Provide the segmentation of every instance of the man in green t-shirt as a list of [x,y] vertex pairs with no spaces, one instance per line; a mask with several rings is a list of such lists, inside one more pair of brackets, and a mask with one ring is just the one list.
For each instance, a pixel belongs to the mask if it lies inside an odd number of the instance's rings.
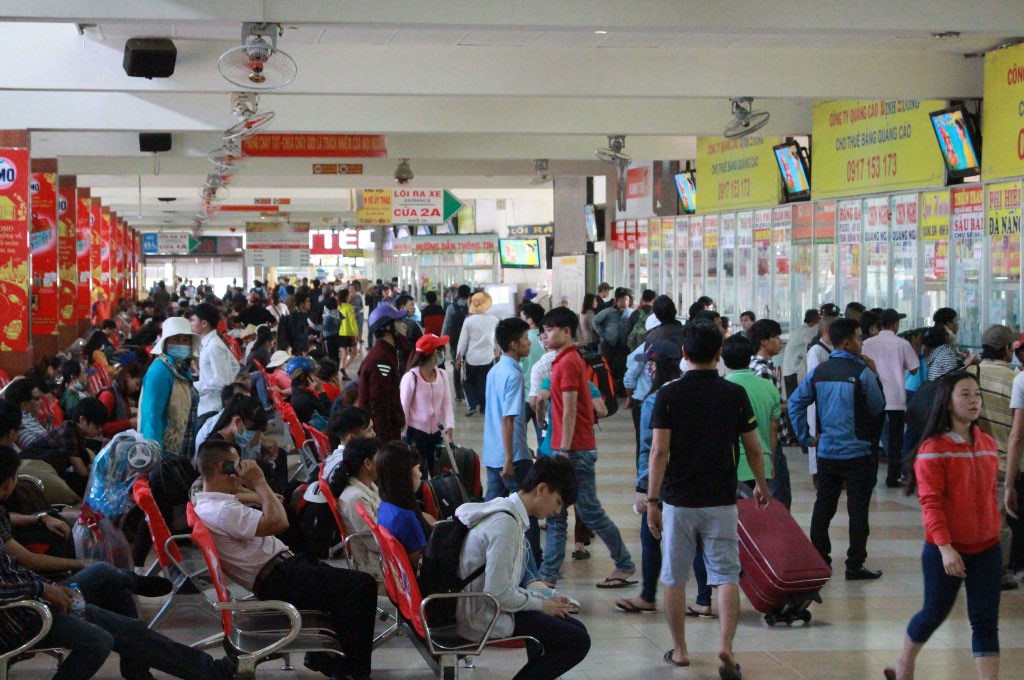
[[[740,333],[726,338],[722,351],[722,358],[727,368],[731,370],[725,379],[741,386],[745,391],[757,421],[757,435],[763,451],[774,451],[778,437],[779,420],[781,416],[781,403],[778,389],[769,381],[755,375],[749,368],[753,347],[749,340]],[[749,466],[742,443],[738,443],[740,455],[737,464],[737,479],[753,487],[754,476]],[[773,475],[771,456],[764,456],[765,477],[770,479]]]

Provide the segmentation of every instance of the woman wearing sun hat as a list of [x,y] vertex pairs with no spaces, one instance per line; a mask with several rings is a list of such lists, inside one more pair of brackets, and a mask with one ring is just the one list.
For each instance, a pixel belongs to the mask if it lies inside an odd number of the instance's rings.
[[143,379],[139,409],[139,430],[144,437],[163,443],[164,456],[191,458],[195,437],[194,427],[197,419],[198,394],[192,383],[191,361],[199,354],[200,338],[192,330],[189,320],[181,317],[170,317],[163,322],[162,332],[151,352],[154,358]]
[[442,443],[441,434],[442,427],[450,442],[454,425],[452,399],[445,370],[438,367],[438,362],[443,356],[443,349],[451,339],[447,336],[439,337],[433,334],[425,334],[416,342],[416,349],[409,361],[408,368],[400,383],[400,396],[407,426],[405,441],[422,455],[424,475],[429,475],[433,467],[437,446]]
[[492,305],[491,295],[481,290],[471,297],[469,307],[469,315],[465,321],[458,341],[456,363],[457,367],[465,361],[464,384],[468,409],[466,415],[471,417],[479,407],[481,414],[484,410],[484,397],[487,375],[499,353],[495,340],[495,329],[499,320],[487,312]]

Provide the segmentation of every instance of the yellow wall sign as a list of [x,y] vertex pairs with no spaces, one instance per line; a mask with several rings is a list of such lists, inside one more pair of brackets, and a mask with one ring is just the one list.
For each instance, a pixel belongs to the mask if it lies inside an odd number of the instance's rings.
[[781,195],[781,180],[772,147],[783,142],[779,137],[747,137],[736,139],[728,139],[721,137],[699,137],[697,141],[697,168],[699,172],[698,209],[699,213],[709,213],[728,209],[758,207],[779,204]]
[[392,223],[392,189],[363,189],[360,203],[356,210],[358,223],[364,225],[388,225]]
[[941,185],[945,184],[945,166],[932,129],[929,113],[946,107],[946,102],[939,100],[835,100],[814,102],[812,126],[812,193],[813,198],[838,197],[892,190]]
[[982,176],[985,181],[1024,175],[1024,43],[986,53],[984,67],[984,99],[982,167]]
[[943,191],[922,192],[919,197],[919,231],[921,239],[927,241],[945,240],[949,238],[950,201],[948,189]]

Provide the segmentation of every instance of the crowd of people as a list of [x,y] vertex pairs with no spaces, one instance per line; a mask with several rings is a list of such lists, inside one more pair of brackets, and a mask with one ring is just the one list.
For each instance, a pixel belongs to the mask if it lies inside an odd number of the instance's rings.
[[[808,311],[785,341],[781,324],[744,311],[735,325],[718,313],[711,297],[699,297],[682,316],[670,296],[603,284],[584,297],[579,315],[564,301],[548,310],[528,288],[514,317],[495,316],[489,293],[464,285],[414,298],[394,281],[334,283],[278,280],[215,294],[211,286],[160,282],[138,303],[121,303],[111,319],[98,307],[96,325],[64,355],[48,358],[4,388],[0,404],[0,603],[41,598],[55,613],[47,644],[71,649],[56,673],[60,679],[91,678],[112,649],[121,655],[122,672],[141,678],[152,667],[180,677],[229,677],[233,661],[217,660],[145,628],[130,594],[164,595],[170,583],[132,571],[151,560],[152,538],[137,509],[117,521],[132,546],[131,565],[87,564],[76,555],[67,520],[49,509],[26,513],[16,492],[19,470],[43,478],[47,503],[82,501],[95,455],[109,438],[131,428],[161,445],[163,464],[151,481],[161,513],[177,532],[189,501],[214,538],[226,576],[255,595],[328,615],[345,656],[306,655],[306,666],[333,678],[369,678],[381,571],[379,545],[354,540],[347,570],[325,563],[341,536],[326,500],[336,501],[347,536],[367,531],[357,505],[399,541],[415,568],[423,564],[439,519],[428,511],[422,486],[444,467],[439,453],[454,446],[456,408],[483,421],[481,458],[486,493],[453,511],[466,530],[457,569],[467,591],[490,593],[501,608],[492,637],[528,636],[527,661],[515,678],[556,678],[585,659],[591,644],[576,601],[557,589],[568,543],[568,508],[575,507],[572,560],[587,559],[594,536],[605,544],[615,568],[595,585],[605,590],[640,586],[639,594],[613,603],[624,614],[656,611],[659,581],[673,646],[663,657],[672,666],[689,665],[685,631],[687,617],[719,619],[721,678],[742,678],[732,647],[741,605],[736,496],[749,495],[759,507],[793,502],[786,446],[805,451],[816,492],[809,539],[826,563],[832,563],[829,529],[845,489],[850,537],[843,575],[849,581],[872,581],[883,573],[867,568],[870,502],[882,466],[887,487],[918,495],[924,518],[924,607],[908,624],[904,651],[886,677],[909,680],[920,648],[947,616],[965,581],[979,679],[998,677],[998,599],[1024,576],[1024,537],[1017,500],[1024,491],[1024,375],[1016,371],[1023,340],[1005,325],[985,329],[980,356],[957,346],[958,313],[946,307],[935,312],[933,326],[902,331],[899,311],[827,303]],[[640,519],[641,554],[638,566],[598,496],[596,421],[614,414],[622,403],[635,425],[635,510]],[[290,474],[281,402],[304,424],[327,435],[331,452],[312,476]],[[458,634],[476,640],[488,630],[481,603],[463,599],[454,613]],[[0,611],[0,643],[13,646],[31,627],[30,614]],[[80,617],[71,613],[73,581],[89,603]],[[688,605],[685,589],[693,574],[697,599]]]

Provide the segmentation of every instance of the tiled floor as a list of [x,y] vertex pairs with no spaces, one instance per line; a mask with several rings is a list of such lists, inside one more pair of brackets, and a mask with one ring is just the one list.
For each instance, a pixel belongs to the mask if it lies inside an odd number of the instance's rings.
[[[828,585],[822,593],[824,603],[813,607],[814,620],[808,627],[768,628],[744,598],[735,648],[746,679],[795,678],[878,679],[901,646],[906,623],[920,606],[922,589],[918,558],[923,534],[916,502],[880,485],[872,506],[868,567],[884,569],[885,575],[877,582],[846,583],[841,577]],[[594,644],[588,658],[565,679],[620,680],[627,678],[674,679],[717,678],[717,622],[688,619],[687,636],[693,666],[686,670],[669,667],[660,658],[672,643],[662,614],[631,615],[618,612],[612,603],[616,597],[635,594],[638,590],[606,591],[594,589],[594,583],[613,569],[607,552],[599,541],[590,547],[592,559],[578,562],[567,558],[559,587],[582,602],[581,620],[587,625]],[[598,487],[603,504],[618,525],[638,565],[640,560],[639,517],[632,512],[634,469],[632,425],[629,414],[623,411],[599,425]],[[920,657],[917,677],[922,680],[961,680],[975,676],[963,596],[947,622],[941,627]],[[1001,607],[1002,678],[1021,678],[1024,657],[1024,596],[1020,591],[1005,594]],[[430,677],[427,667],[408,641],[398,637],[374,654],[374,679],[393,680]],[[460,677],[481,680],[509,679],[526,659],[524,650],[493,649],[476,660],[476,670],[463,670]],[[807,529],[814,498],[805,457],[797,450],[788,451],[793,478],[794,516]],[[184,613],[161,628],[171,636],[186,642],[215,632],[214,622]],[[482,417],[465,418],[460,408],[457,413],[456,441],[480,450],[482,443]],[[53,665],[51,660],[34,660],[15,667],[15,677],[48,679]],[[847,548],[845,502],[833,524],[834,554],[841,560]],[[297,662],[296,672],[281,672],[277,662],[263,665],[258,674],[281,680],[316,677]],[[116,661],[110,660],[98,677],[118,678]]]

